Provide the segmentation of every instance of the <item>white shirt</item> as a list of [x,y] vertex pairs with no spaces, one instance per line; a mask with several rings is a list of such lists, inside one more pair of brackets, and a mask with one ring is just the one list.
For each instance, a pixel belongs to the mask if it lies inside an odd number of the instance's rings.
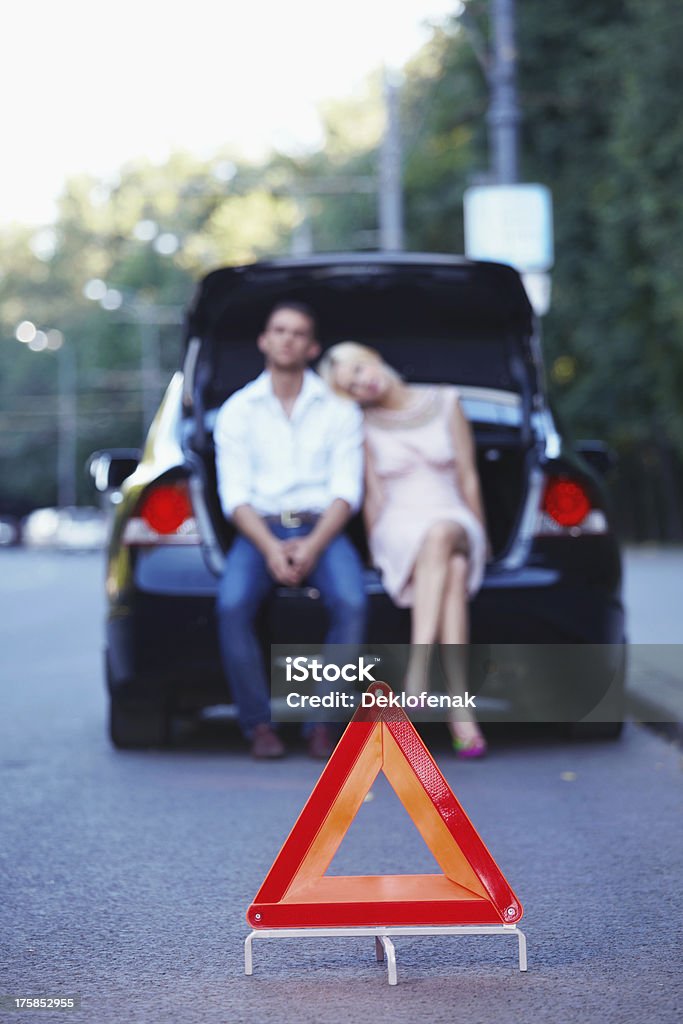
[[362,498],[363,452],[362,415],[354,403],[336,396],[316,373],[306,369],[301,390],[288,417],[273,391],[270,375],[267,371],[231,396],[219,410],[214,428],[218,489],[222,509],[229,518],[238,505],[249,504],[261,515],[277,515],[283,512],[323,512],[335,498],[342,498],[357,512]]

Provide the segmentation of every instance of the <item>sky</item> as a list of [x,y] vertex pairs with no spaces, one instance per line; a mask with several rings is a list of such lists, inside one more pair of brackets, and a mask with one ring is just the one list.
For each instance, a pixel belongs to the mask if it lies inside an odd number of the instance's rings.
[[3,54],[0,69],[4,147],[0,183],[0,222],[47,223],[54,217],[54,202],[67,175],[85,173],[110,179],[124,162],[141,156],[160,162],[175,148],[208,158],[225,146],[244,156],[255,157],[273,147],[293,152],[312,147],[321,139],[317,107],[321,100],[354,94],[368,73],[384,63],[391,68],[402,65],[429,36],[428,23],[441,20],[460,6],[457,0],[247,0],[116,0],[24,0],[7,5],[3,19]]

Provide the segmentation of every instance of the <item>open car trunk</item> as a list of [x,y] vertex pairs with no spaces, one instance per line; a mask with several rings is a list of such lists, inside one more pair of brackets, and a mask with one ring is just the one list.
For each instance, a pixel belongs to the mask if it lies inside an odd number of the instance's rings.
[[[349,338],[374,347],[411,383],[453,383],[461,389],[464,410],[472,425],[477,443],[478,463],[493,553],[499,558],[512,540],[526,491],[528,457],[532,439],[531,412],[539,385],[539,368],[534,350],[533,316],[520,277],[510,267],[443,256],[354,254],[257,264],[212,272],[200,285],[188,316],[186,342],[184,443],[201,458],[206,480],[206,501],[220,545],[227,547],[233,532],[222,516],[217,495],[212,431],[217,410],[227,397],[261,372],[264,363],[255,343],[271,307],[280,300],[307,301],[316,311],[323,348]],[[349,530],[364,555],[366,551],[361,519],[357,516]]]

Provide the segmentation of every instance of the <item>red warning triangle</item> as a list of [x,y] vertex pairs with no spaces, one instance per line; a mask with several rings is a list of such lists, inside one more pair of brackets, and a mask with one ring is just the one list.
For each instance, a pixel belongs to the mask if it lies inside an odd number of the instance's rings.
[[[359,708],[347,727],[246,915],[252,928],[275,928],[515,924],[523,914],[522,906],[465,813],[409,719],[400,707]],[[326,876],[326,871],[380,770],[385,775],[444,873],[431,875]],[[366,692],[388,697],[393,693],[386,683],[374,683]]]

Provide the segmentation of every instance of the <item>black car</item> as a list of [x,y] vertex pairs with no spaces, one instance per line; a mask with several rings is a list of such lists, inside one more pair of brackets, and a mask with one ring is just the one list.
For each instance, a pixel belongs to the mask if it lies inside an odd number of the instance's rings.
[[[572,447],[559,433],[546,396],[537,324],[518,273],[507,266],[439,255],[376,253],[275,260],[213,271],[201,282],[187,315],[182,365],[171,381],[137,464],[133,452],[99,452],[90,467],[100,490],[117,489],[107,571],[106,675],[111,704],[110,735],[119,748],[164,744],[172,717],[230,703],[229,683],[221,669],[214,609],[218,581],[234,531],[222,514],[217,495],[212,429],[217,411],[226,398],[261,371],[263,362],[254,342],[272,305],[283,299],[307,302],[317,311],[323,345],[351,338],[373,346],[409,381],[456,383],[475,438],[492,555],[482,588],[471,605],[472,651],[483,697],[517,715],[543,721],[584,719],[596,733],[619,734],[624,671],[624,620],[619,549],[611,530],[600,469],[607,455],[598,443]],[[279,588],[262,616],[263,643],[318,642],[324,631],[324,612],[314,590]],[[369,643],[407,643],[409,613],[392,605],[375,570],[367,566],[367,588],[370,598]],[[519,681],[526,673],[510,654],[523,650],[534,665],[531,690]],[[362,519],[358,515],[349,526],[350,536],[367,558]]]

